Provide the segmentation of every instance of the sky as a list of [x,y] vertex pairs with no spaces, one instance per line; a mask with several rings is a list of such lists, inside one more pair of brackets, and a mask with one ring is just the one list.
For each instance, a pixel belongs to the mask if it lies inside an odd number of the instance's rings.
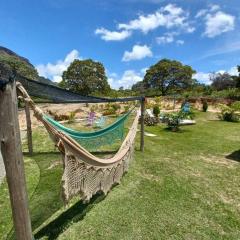
[[233,75],[237,74],[236,66],[240,64],[240,0],[107,0],[90,1],[86,0],[0,0],[0,46],[4,46],[29,59],[36,68],[41,76],[47,77],[54,81],[60,82],[62,73],[74,59],[86,59],[90,58],[96,61],[100,61],[105,67],[110,85],[116,89],[120,87],[129,88],[135,83],[142,80],[147,69],[152,65],[164,58],[174,59],[191,66],[196,72],[195,77],[200,83],[210,84],[209,73],[214,72],[227,72]]

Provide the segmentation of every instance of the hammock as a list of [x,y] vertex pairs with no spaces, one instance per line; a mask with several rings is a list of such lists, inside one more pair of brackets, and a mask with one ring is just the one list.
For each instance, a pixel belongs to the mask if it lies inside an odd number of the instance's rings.
[[134,144],[134,140],[136,135],[139,115],[139,110],[127,135],[118,151],[113,157],[105,159],[99,158],[93,155],[72,138],[63,132],[58,130],[55,126],[49,123],[44,116],[43,112],[37,107],[21,84],[22,83],[17,82],[18,95],[26,102],[27,102],[32,109],[36,118],[43,123],[53,141],[54,141],[59,150],[62,154],[63,158],[63,166],[64,170],[62,178],[62,197],[65,203],[68,203],[72,197],[79,195],[83,201],[89,201],[93,195],[99,192],[108,193],[113,185],[120,182],[120,180],[123,175],[128,169],[129,163],[133,156]]
[[111,145],[117,142],[117,140],[122,140],[124,135],[124,125],[129,116],[133,109],[131,109],[131,110],[119,118],[118,118],[116,122],[115,122],[103,129],[97,131],[91,132],[82,132],[78,131],[68,128],[46,115],[43,116],[45,120],[49,122],[54,127],[63,132],[75,140],[79,143],[85,148],[89,151],[96,151],[100,149],[104,146]]

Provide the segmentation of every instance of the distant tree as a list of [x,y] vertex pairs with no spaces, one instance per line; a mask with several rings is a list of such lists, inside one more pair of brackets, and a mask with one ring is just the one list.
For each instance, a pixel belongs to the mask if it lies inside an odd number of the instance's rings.
[[75,92],[77,92],[83,95],[89,95],[94,93],[98,93],[105,94],[110,90],[110,87],[107,81],[107,76],[106,78],[104,66],[100,62],[96,62],[90,59],[84,60],[79,60],[75,59],[70,65],[67,70],[63,72],[62,79],[62,80],[59,84],[60,87],[67,88]]
[[119,91],[123,91],[124,89],[124,87],[122,85],[120,88],[119,86]]
[[232,76],[232,77],[235,82],[237,88],[240,88],[240,65],[238,65],[237,68],[238,72],[238,76]]
[[138,82],[133,85],[132,86],[132,91],[133,91],[137,92],[142,93],[146,90],[144,84],[144,82],[142,81],[140,81]]
[[190,67],[192,66],[184,65],[178,61],[166,59],[163,59],[148,69],[143,80],[144,86],[146,88],[154,89],[158,89],[162,95],[167,95],[170,91],[175,90],[183,90],[188,88],[194,84],[196,82],[192,79],[192,75],[196,72]]
[[226,89],[233,88],[237,85],[236,84],[231,75],[225,72],[226,73],[214,73],[210,74],[210,81],[212,81],[212,82],[211,86],[214,87],[212,88],[218,91]]

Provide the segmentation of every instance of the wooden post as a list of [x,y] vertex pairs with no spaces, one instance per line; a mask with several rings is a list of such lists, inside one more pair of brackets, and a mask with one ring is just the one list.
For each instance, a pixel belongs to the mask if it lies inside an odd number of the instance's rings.
[[145,97],[143,97],[141,101],[141,132],[140,145],[140,149],[143,153],[144,149],[144,121],[145,105]]
[[13,220],[15,229],[16,237],[17,240],[32,240],[33,238],[32,234],[31,223],[28,206],[28,199],[26,190],[26,186],[24,170],[23,158],[21,148],[20,132],[19,128],[17,106],[16,86],[15,82],[7,83],[5,87],[1,78],[0,80],[0,86],[4,89],[0,89],[0,140],[2,156],[4,161],[6,171],[6,175],[9,191],[11,203]]
[[33,153],[32,135],[31,121],[30,110],[28,102],[25,102],[25,110],[26,118],[27,128],[27,132],[28,148],[29,154],[32,155]]

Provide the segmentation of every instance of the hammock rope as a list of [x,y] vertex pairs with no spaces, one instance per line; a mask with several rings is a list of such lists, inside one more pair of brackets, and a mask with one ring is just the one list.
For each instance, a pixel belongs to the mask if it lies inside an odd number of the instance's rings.
[[120,182],[122,176],[128,169],[129,163],[133,157],[135,136],[136,136],[138,122],[140,111],[136,111],[136,116],[131,127],[130,128],[127,135],[117,153],[110,158],[104,159],[97,157],[92,154],[71,137],[58,129],[47,121],[44,116],[45,116],[39,107],[37,107],[24,88],[21,83],[17,82],[18,95],[26,102],[27,102],[32,109],[36,118],[43,123],[51,138],[55,143],[62,155],[63,159],[63,166],[64,170],[61,183],[62,187],[62,197],[66,205],[74,196],[79,195],[83,201],[89,201],[93,195],[99,192],[108,193],[113,185]]

